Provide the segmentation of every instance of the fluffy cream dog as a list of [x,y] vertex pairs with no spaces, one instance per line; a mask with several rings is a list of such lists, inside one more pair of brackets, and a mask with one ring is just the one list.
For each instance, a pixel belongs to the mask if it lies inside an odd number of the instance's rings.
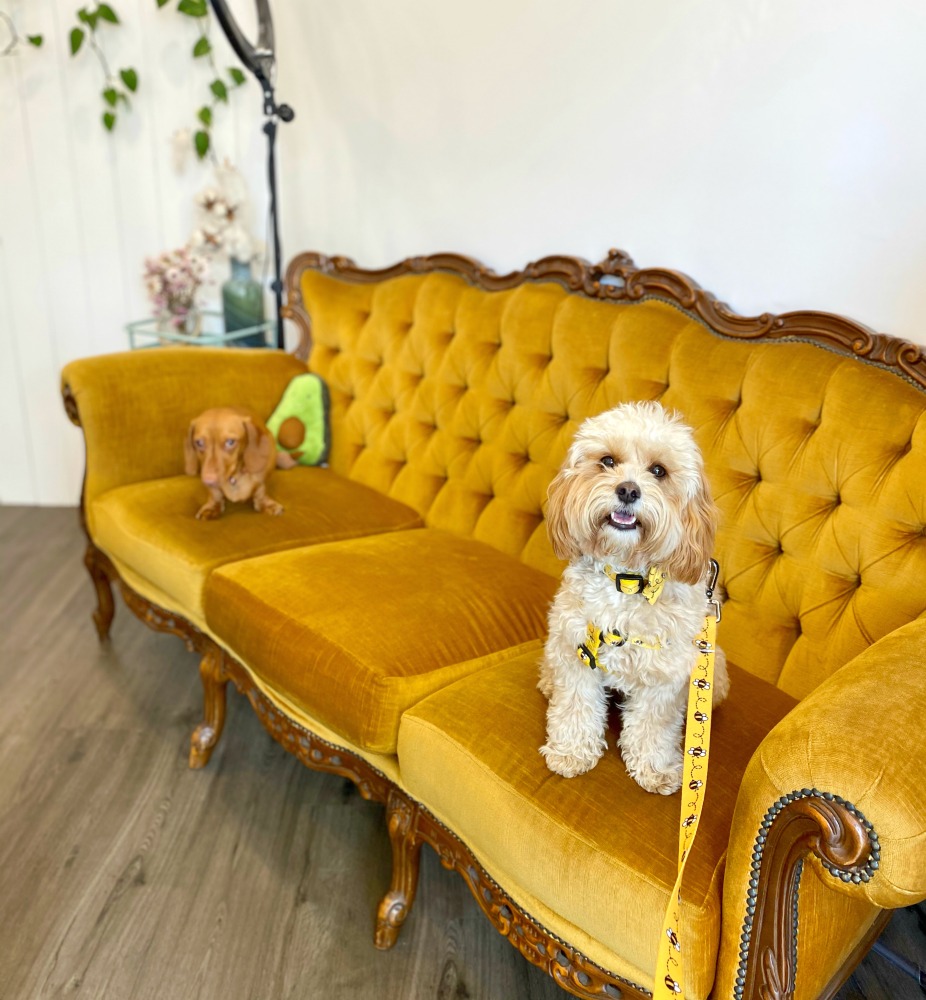
[[[717,518],[699,451],[690,428],[655,402],[625,404],[583,422],[562,467],[550,486],[547,525],[555,553],[569,562],[549,614],[549,632],[538,686],[548,699],[547,742],[540,750],[550,770],[570,778],[593,768],[606,748],[605,732],[608,700],[611,691],[623,693],[620,749],[630,775],[647,791],[669,795],[679,789],[682,777],[681,740],[690,674],[698,652],[694,644],[708,609],[705,589]],[[726,695],[729,684],[724,657],[718,649],[715,665],[714,706]]]

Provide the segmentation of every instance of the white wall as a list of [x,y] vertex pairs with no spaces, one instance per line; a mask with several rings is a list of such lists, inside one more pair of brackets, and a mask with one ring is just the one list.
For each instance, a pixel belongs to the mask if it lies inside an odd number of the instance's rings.
[[[463,5],[416,0],[274,0],[279,62],[277,93],[298,115],[279,135],[284,257],[310,247],[379,267],[411,254],[455,249],[505,272],[551,252],[600,259],[611,245],[630,251],[639,265],[680,268],[743,313],[811,308],[844,313],[882,331],[926,345],[917,294],[926,263],[926,129],[926,5],[905,0],[709,0],[630,2],[626,0],[471,0]],[[72,6],[50,0],[0,0],[28,31],[45,31],[47,45],[0,61],[0,422],[6,430],[7,460],[0,464],[0,502],[69,504],[79,493],[82,447],[58,400],[58,371],[69,358],[125,347],[123,324],[147,311],[138,275],[143,255],[183,242],[192,226],[192,196],[209,178],[202,166],[174,174],[169,139],[201,103],[204,77],[188,56],[196,31],[183,17],[148,0],[119,0],[124,26],[111,34],[116,61],[137,66],[142,83],[134,111],[110,138],[99,125],[97,69],[87,57],[71,61],[65,46]],[[260,205],[265,195],[259,92],[252,80],[219,124],[219,143],[244,172]],[[254,22],[251,3],[233,0],[243,21]]]

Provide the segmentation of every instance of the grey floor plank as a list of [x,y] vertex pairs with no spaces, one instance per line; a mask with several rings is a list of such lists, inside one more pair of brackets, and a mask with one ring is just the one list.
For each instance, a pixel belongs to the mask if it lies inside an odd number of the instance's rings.
[[[372,947],[372,915],[389,876],[389,848],[380,807],[362,800],[351,783],[307,770],[272,741],[242,698],[231,695],[227,731],[208,769],[193,773],[185,764],[189,735],[199,716],[200,692],[196,659],[179,640],[149,631],[118,601],[111,641],[100,647],[92,622],[93,592],[82,562],[84,543],[75,509],[0,508],[0,1000],[290,1000],[418,1000],[559,1000],[567,995],[496,934],[463,884],[425,849],[418,902],[394,950],[382,954]],[[879,957],[871,954],[840,993],[840,1000],[910,1000],[921,995],[914,983]],[[913,909],[898,913],[883,939],[898,951],[926,965],[926,948]]]

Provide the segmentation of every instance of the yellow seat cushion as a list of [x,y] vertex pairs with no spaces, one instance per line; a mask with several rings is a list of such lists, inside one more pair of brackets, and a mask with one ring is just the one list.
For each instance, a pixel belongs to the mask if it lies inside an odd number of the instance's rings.
[[206,586],[205,609],[208,628],[268,686],[366,751],[394,754],[401,713],[435,690],[493,662],[490,656],[527,643],[537,651],[546,629],[546,613],[557,585],[556,580],[489,546],[430,528],[386,534],[280,553],[224,566],[212,574]]
[[[536,687],[539,659],[535,651],[511,658],[443,689],[414,706],[402,717],[398,746],[399,767],[406,788],[458,834],[518,902],[518,887],[617,956],[610,969],[651,989],[664,912],[676,875],[680,795],[663,796],[646,793],[629,777],[614,742],[620,714],[612,711],[607,752],[591,772],[568,780],[549,771],[538,749],[545,741],[546,700]],[[682,917],[690,1000],[707,995],[712,984],[719,940],[723,865],[737,792],[748,761],[763,737],[796,704],[788,694],[744,671],[731,666],[731,694],[713,718],[710,777],[700,830],[686,869]],[[588,957],[603,963],[608,953]]]
[[256,512],[250,504],[228,504],[220,519],[212,521],[196,521],[195,515],[208,493],[197,477],[179,476],[131,484],[106,491],[91,502],[87,515],[93,539],[100,548],[170,597],[195,624],[204,619],[203,589],[208,573],[221,564],[293,547],[365,534],[417,527],[422,522],[412,509],[325,469],[302,467],[274,473],[268,482],[269,494],[285,506],[284,514],[272,516]]

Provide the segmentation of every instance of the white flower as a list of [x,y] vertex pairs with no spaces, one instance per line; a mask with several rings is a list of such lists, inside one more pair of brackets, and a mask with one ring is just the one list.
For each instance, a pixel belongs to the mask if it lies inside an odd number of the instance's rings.
[[229,256],[241,261],[249,261],[252,256],[252,247],[251,240],[242,226],[236,223],[229,226],[225,233],[224,246]]
[[249,208],[246,186],[241,174],[227,161],[215,169],[214,183],[195,196],[196,216],[190,243],[195,250],[212,255],[225,254],[246,261],[252,260],[254,256],[254,242],[250,231]]

